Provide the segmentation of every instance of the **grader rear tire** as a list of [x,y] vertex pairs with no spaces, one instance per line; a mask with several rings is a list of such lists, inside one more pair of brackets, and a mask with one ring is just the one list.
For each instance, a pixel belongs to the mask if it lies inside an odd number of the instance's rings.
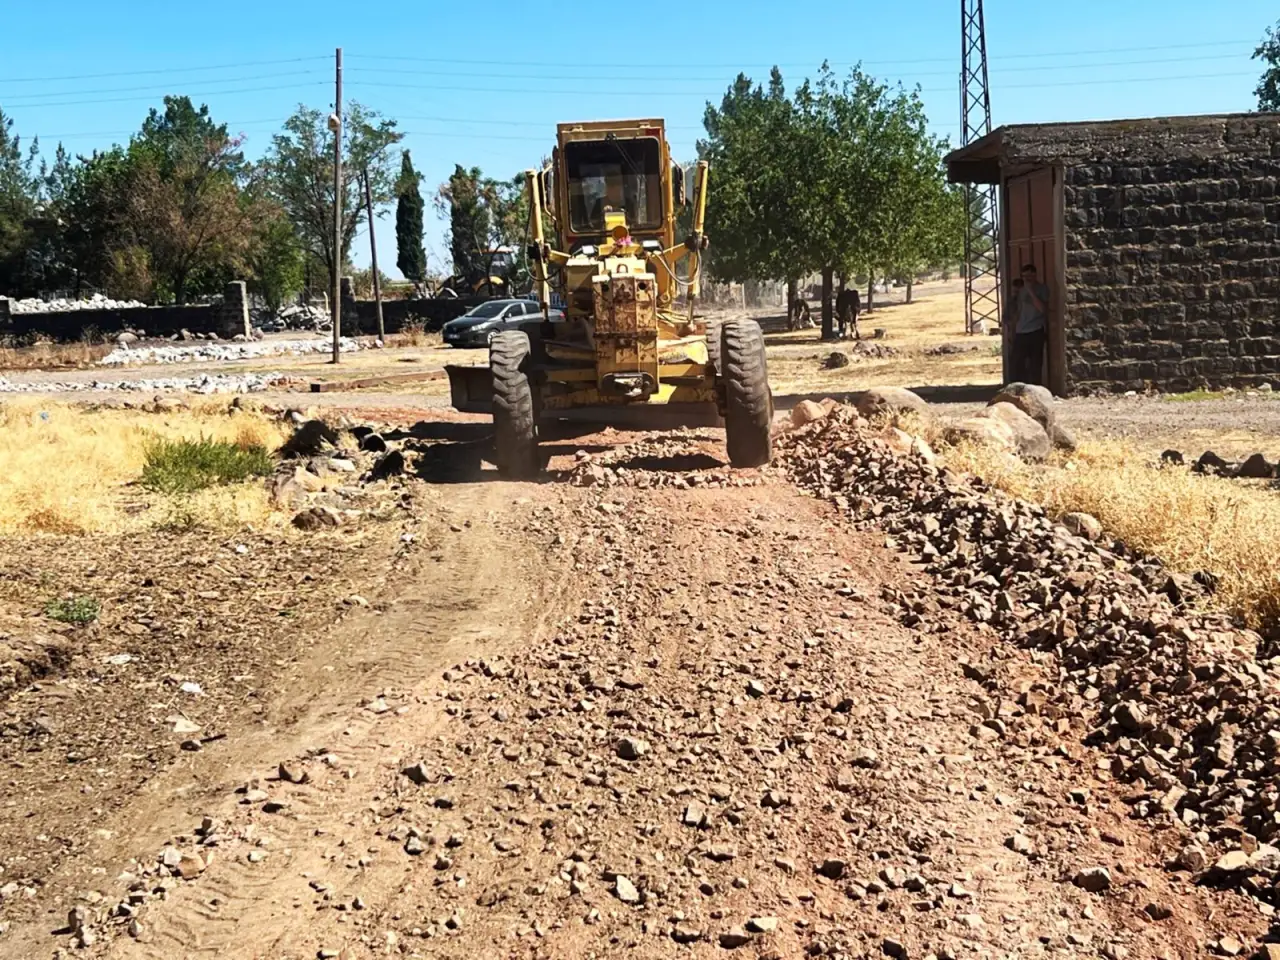
[[529,335],[522,331],[503,331],[495,335],[490,344],[490,367],[493,385],[492,405],[495,441],[495,459],[500,474],[511,479],[528,479],[537,475],[540,467],[537,446],[536,415],[533,389],[527,371],[531,350]]
[[725,414],[728,454],[734,467],[756,467],[766,465],[771,459],[771,423],[774,411],[772,395],[768,382],[764,336],[757,322],[743,319],[725,321],[721,328],[721,374],[725,392]]

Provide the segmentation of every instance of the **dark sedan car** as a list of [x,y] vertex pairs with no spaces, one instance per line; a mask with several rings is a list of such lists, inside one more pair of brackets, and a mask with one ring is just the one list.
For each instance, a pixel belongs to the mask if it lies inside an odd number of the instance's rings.
[[[504,299],[487,301],[474,307],[464,315],[444,324],[442,331],[444,342],[454,347],[465,348],[486,347],[494,334],[501,331],[518,329],[524,324],[537,321],[541,314],[537,302],[526,299]],[[563,314],[557,310],[550,310],[550,316],[553,321],[562,320]]]

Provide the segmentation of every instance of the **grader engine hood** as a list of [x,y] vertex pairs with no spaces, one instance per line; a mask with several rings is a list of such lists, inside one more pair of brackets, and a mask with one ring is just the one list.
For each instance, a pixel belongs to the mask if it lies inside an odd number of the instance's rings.
[[593,314],[595,319],[592,335],[597,361],[597,384],[601,394],[632,400],[647,399],[657,391],[659,382],[658,340],[659,336],[656,302],[656,278],[637,257],[606,257],[601,270],[592,279]]

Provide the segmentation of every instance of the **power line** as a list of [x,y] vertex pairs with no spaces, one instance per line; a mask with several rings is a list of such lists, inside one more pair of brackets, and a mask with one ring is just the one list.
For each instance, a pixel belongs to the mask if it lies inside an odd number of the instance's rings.
[[[326,85],[322,80],[308,83],[242,88],[228,90],[208,91],[197,94],[199,96],[233,94],[309,88]],[[72,106],[136,101],[141,98],[135,96],[123,97],[24,104],[17,104],[16,107],[32,107],[39,108],[65,106]]]
[[[1009,74],[1054,71],[1086,66],[1092,69],[1142,65],[1197,62],[1240,59],[1237,54],[1218,54],[1205,56],[1112,61],[1077,65],[1041,64],[1033,66],[1005,68],[998,71],[1001,75]],[[455,71],[441,70],[425,70],[373,67],[357,67],[353,72],[358,71],[362,76],[366,74],[380,74],[426,76],[443,76],[461,79],[527,80],[579,80],[581,75],[559,74],[484,74],[459,76]],[[724,74],[706,76],[665,76],[648,78],[647,82],[657,81],[668,82],[724,82]],[[924,77],[953,76],[954,70],[913,72],[911,77]]]
[[[992,57],[993,61],[1031,59],[1043,59],[1047,57],[1088,56],[1116,53],[1129,53],[1251,45],[1253,40],[1234,40],[1190,43],[1089,49],[1074,51],[1050,51]],[[378,54],[354,54],[353,59],[465,65],[531,67],[540,66],[562,67],[565,61],[524,61],[426,57],[389,56]],[[952,57],[934,57],[897,60],[829,61],[832,65],[854,66],[858,61],[865,65],[907,65],[931,63],[952,63]],[[768,67],[812,69],[814,64],[780,64],[758,63],[738,63],[704,64],[708,69],[742,69],[748,67]],[[617,62],[581,62],[574,60],[575,65],[583,69],[637,67],[658,70],[665,69],[664,65],[649,63],[626,64]],[[673,64],[668,66],[682,66],[685,64]]]
[[[322,61],[330,59],[326,55],[262,60],[254,60],[220,64],[48,76],[0,77],[0,83],[37,83],[190,73]],[[1241,39],[1180,44],[1166,44],[1013,54],[993,57],[992,62],[1015,60],[1100,56],[1110,54],[1252,46],[1256,43],[1251,39]],[[462,58],[389,56],[380,54],[358,54],[353,57],[358,60],[461,65],[530,67],[564,67],[564,61],[526,61],[467,59]],[[884,66],[951,63],[953,59],[948,56],[891,60],[829,61],[834,66],[852,66],[859,62],[865,66]],[[710,70],[739,69],[776,66],[787,69],[814,69],[815,63],[791,63],[787,64],[735,62],[703,65]],[[610,62],[606,63],[576,63],[581,68],[614,68],[632,66],[659,70],[687,64],[624,64]]]
[[[540,95],[581,95],[584,91],[580,89],[553,89],[522,87],[488,87],[430,84],[416,84],[379,81],[364,81],[361,86],[365,88],[376,88],[481,93]],[[1195,80],[1254,77],[1253,73],[1212,73],[1146,77],[1101,78],[1043,83],[1019,83],[1018,89],[1032,89],[1067,86],[1161,82],[1177,82]],[[633,88],[604,90],[594,86],[589,92],[613,97],[624,96],[655,98],[688,97],[706,97],[708,90],[657,91]],[[955,89],[949,87],[920,88],[919,93],[952,93]]]
[[[43,139],[48,141],[92,138],[101,137],[128,137],[136,134],[140,131],[136,128],[131,130],[61,133],[38,133],[31,135],[32,139]],[[282,124],[289,118],[265,118],[247,121],[228,121],[223,124],[229,128],[237,128],[267,124]]]
[[[41,105],[38,103],[15,103],[15,101],[30,101],[36,98],[43,98],[75,95],[83,92],[102,93],[113,93],[147,91],[173,90],[175,81],[158,87],[158,82],[145,85],[132,87],[100,88],[89,90],[65,90],[35,94],[22,94],[15,96],[5,96],[4,102],[13,106],[30,105]],[[316,75],[320,72],[313,70],[302,70],[205,80],[201,83],[240,83],[257,80]],[[216,93],[221,91],[188,90],[189,94]]]
[[327,60],[327,56],[314,56],[275,60],[245,61],[229,64],[129,71],[47,77],[34,77],[0,78],[0,83],[25,83],[91,79],[166,74],[228,69],[237,69],[242,67],[275,65]]

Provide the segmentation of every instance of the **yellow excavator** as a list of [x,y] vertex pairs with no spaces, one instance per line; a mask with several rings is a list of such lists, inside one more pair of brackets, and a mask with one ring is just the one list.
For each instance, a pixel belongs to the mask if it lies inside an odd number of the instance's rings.
[[[493,413],[496,464],[503,476],[529,478],[542,468],[537,442],[541,426],[552,420],[576,420],[635,427],[725,424],[730,462],[739,467],[757,467],[770,461],[773,401],[768,382],[764,339],[758,323],[742,317],[711,324],[695,316],[702,259],[708,242],[703,232],[709,167],[697,164],[692,198],[686,197],[683,169],[672,162],[662,119],[561,123],[549,166],[525,172],[531,219],[528,256],[540,313],[491,337],[488,367],[447,366],[454,406],[462,411]],[[692,205],[692,229],[677,241],[678,211]],[[549,300],[553,285],[564,308],[552,318]]]

